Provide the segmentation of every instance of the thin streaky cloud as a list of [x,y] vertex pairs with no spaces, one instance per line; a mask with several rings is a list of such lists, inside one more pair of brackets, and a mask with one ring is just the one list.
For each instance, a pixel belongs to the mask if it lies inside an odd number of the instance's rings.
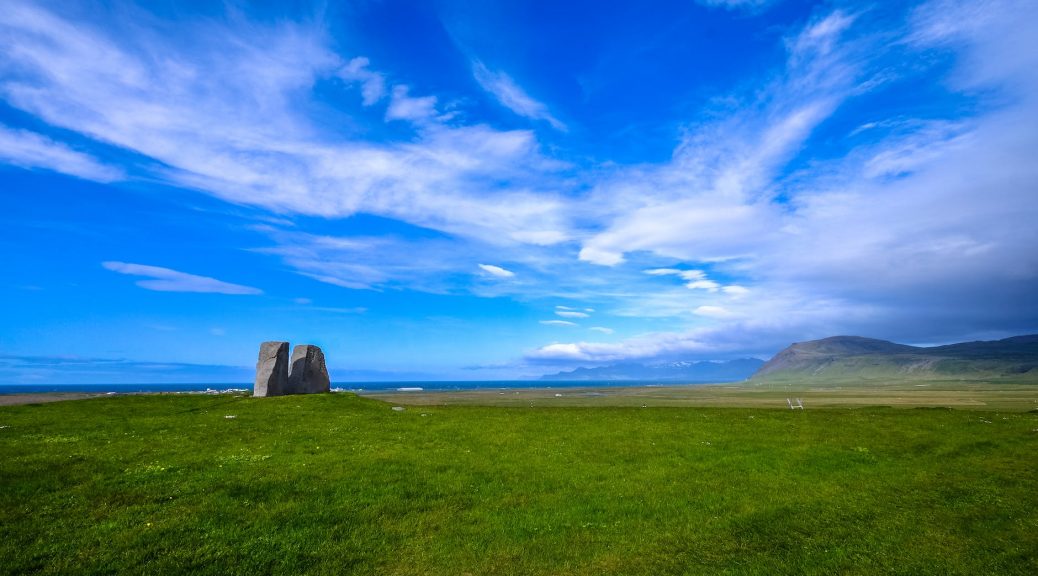
[[0,163],[6,163],[28,169],[43,169],[104,183],[120,180],[126,177],[120,169],[105,165],[90,155],[74,150],[66,145],[36,133],[25,130],[12,129],[0,124]]
[[[6,2],[4,19],[0,24],[0,66],[20,73],[0,76],[0,95],[9,105],[84,138],[122,148],[149,160],[139,167],[150,179],[202,191],[228,202],[259,207],[276,212],[334,218],[365,212],[499,245],[511,243],[555,244],[572,236],[563,201],[545,176],[565,165],[540,153],[532,131],[498,130],[478,122],[442,122],[437,95],[413,94],[407,84],[394,84],[383,118],[395,128],[406,123],[399,137],[373,141],[332,130],[305,113],[317,97],[312,87],[329,78],[356,78],[364,99],[372,105],[387,97],[375,80],[384,75],[370,62],[337,54],[319,26],[309,22],[284,22],[276,26],[234,19],[224,22],[186,20],[174,23],[176,35],[130,22],[107,26],[103,20],[75,19],[31,2]],[[488,195],[484,180],[489,177],[506,179],[517,184]],[[93,180],[110,181],[112,173],[92,170]]]
[[726,318],[732,316],[731,312],[725,308],[720,306],[707,305],[703,305],[696,308],[693,312],[696,315],[715,318]]
[[708,7],[719,8],[730,10],[742,10],[755,11],[766,7],[774,3],[779,0],[696,0],[697,3]]
[[529,96],[512,78],[503,72],[490,70],[485,64],[477,60],[472,65],[474,77],[482,88],[495,97],[499,103],[516,114],[530,119],[545,121],[557,130],[564,132],[568,130],[567,126],[553,116],[546,105]]
[[488,264],[478,264],[479,268],[493,276],[499,278],[511,278],[515,276],[515,273],[509,270],[499,266]]
[[137,281],[136,285],[149,290],[168,292],[214,293],[236,295],[255,295],[262,294],[261,289],[226,282],[209,277],[190,274],[162,267],[113,261],[106,261],[101,263],[104,268],[117,273],[134,276],[142,276],[150,279]]

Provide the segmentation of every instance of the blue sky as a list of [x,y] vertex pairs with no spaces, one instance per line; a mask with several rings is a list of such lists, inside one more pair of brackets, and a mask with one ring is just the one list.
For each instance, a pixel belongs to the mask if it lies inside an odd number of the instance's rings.
[[767,357],[793,341],[850,333],[921,345],[1038,332],[1038,4],[1024,1],[886,3],[704,0],[659,3],[380,1],[302,3],[10,2],[0,14],[0,239],[6,273],[0,281],[0,382],[39,383],[248,380],[260,340],[322,345],[335,379],[510,379],[614,362]]

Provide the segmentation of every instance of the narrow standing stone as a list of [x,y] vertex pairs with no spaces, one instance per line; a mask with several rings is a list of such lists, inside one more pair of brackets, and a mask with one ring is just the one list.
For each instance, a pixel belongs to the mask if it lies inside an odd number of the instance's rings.
[[318,346],[310,345],[297,345],[293,350],[291,358],[291,368],[288,386],[289,393],[300,394],[330,392],[330,381],[325,362],[324,354]]
[[256,369],[256,375],[253,397],[279,396],[288,393],[289,363],[288,353],[289,347],[289,342],[268,341],[261,344]]

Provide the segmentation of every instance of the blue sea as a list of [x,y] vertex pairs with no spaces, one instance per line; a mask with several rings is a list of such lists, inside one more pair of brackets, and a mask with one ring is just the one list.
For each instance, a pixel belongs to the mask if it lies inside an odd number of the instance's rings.
[[[552,381],[530,380],[526,381],[432,381],[388,382],[341,382],[332,384],[333,389],[356,392],[397,391],[402,393],[418,391],[450,391],[487,389],[617,387],[640,386],[671,386],[680,384],[676,382],[626,381]],[[171,392],[216,392],[253,389],[251,383],[228,383],[127,384],[67,384],[63,385],[9,384],[0,384],[0,394],[50,393],[55,392],[118,393]]]

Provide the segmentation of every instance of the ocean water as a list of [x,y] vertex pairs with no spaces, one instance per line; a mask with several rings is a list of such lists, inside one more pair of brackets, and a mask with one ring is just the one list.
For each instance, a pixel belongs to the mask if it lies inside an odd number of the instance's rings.
[[[680,384],[675,382],[629,381],[551,381],[532,380],[528,381],[458,381],[384,382],[344,382],[332,383],[332,389],[358,392],[369,391],[397,391],[404,393],[411,391],[449,391],[486,389],[616,387],[641,386],[671,386]],[[0,384],[0,394],[12,394],[64,392],[115,393],[172,392],[218,392],[236,390],[252,390],[252,383],[228,383],[127,384],[56,384],[48,385],[26,384]]]

